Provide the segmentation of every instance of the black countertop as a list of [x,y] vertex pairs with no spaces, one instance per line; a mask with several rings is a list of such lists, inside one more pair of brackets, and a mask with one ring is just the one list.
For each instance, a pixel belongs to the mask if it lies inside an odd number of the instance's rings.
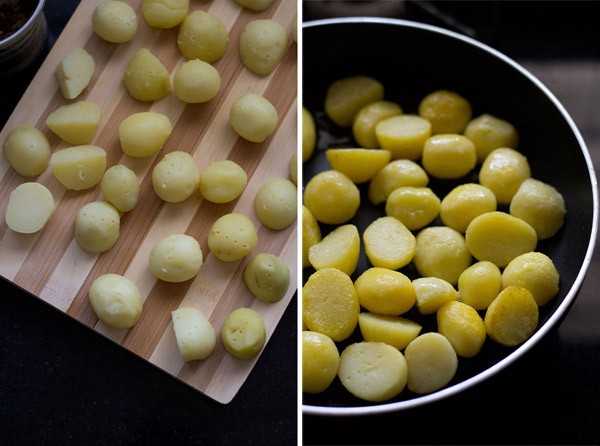
[[[306,444],[600,444],[600,299],[597,291],[600,285],[600,248],[596,248],[588,274],[577,298],[561,324],[518,361],[486,381],[463,392],[429,405],[391,414],[357,417],[335,417],[303,416],[303,439]],[[357,15],[376,15],[420,21],[467,34],[497,49],[520,63],[540,79],[562,102],[581,132],[597,170],[600,162],[600,32],[596,22],[600,14],[600,2],[452,2],[408,1],[336,2],[304,1],[304,20]]]
[[[297,443],[296,298],[292,300],[251,374],[231,403],[223,406],[168,375],[56,309],[0,278],[0,445],[97,445],[168,444],[172,445],[267,444],[289,445]],[[4,125],[39,66],[39,62],[17,77],[4,80],[0,113],[0,128]],[[45,10],[49,31],[49,48],[56,39],[79,3],[79,0],[47,0]]]

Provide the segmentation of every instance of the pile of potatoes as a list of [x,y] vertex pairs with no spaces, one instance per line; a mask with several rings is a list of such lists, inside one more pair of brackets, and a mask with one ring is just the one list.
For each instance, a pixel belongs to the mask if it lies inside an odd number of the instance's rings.
[[[93,55],[82,48],[72,48],[64,54],[55,70],[56,82],[66,102],[48,115],[45,126],[67,146],[52,152],[46,133],[32,126],[24,125],[12,129],[4,142],[4,152],[9,163],[18,174],[29,179],[11,194],[5,217],[8,226],[18,233],[34,233],[41,230],[53,215],[55,205],[51,190],[34,179],[50,168],[54,177],[66,190],[83,191],[99,186],[101,198],[80,208],[74,223],[74,238],[83,251],[98,255],[110,250],[119,240],[122,214],[135,211],[140,195],[140,181],[135,171],[122,164],[107,166],[107,151],[93,143],[102,122],[102,109],[96,104],[80,97],[91,84],[96,66]],[[172,93],[183,103],[203,103],[215,99],[221,88],[220,72],[211,64],[224,56],[231,45],[227,28],[216,15],[200,10],[190,11],[190,0],[143,0],[140,15],[149,27],[159,29],[179,27],[176,44],[183,60],[172,75],[148,48],[139,48],[128,62],[122,76],[123,87],[134,100],[146,102],[159,101]],[[241,166],[230,160],[215,161],[202,169],[188,151],[176,150],[160,155],[174,129],[167,114],[146,111],[130,114],[118,125],[118,141],[123,154],[132,158],[160,157],[152,171],[152,188],[159,199],[172,203],[184,202],[195,193],[214,203],[228,203],[239,198],[247,186],[247,174]],[[100,320],[109,326],[126,329],[135,325],[143,310],[143,299],[136,285],[122,275],[109,273],[96,277],[89,290],[90,304]],[[261,77],[271,74],[282,60],[289,46],[287,31],[274,19],[254,19],[244,28],[238,43],[239,58],[247,70]],[[204,257],[198,241],[187,234],[172,234],[157,242],[148,259],[148,269],[157,279],[167,282],[181,282],[193,279],[202,268]],[[297,210],[295,164],[290,162],[290,178],[267,178],[254,197],[256,215],[261,224],[273,230],[282,230],[295,223]],[[207,237],[210,253],[223,262],[238,261],[250,256],[258,245],[257,229],[251,219],[239,213],[227,213],[215,221]],[[279,123],[278,113],[270,101],[261,95],[249,92],[236,100],[231,107],[229,121],[232,129],[241,137],[253,143],[261,143],[276,131]],[[290,286],[289,266],[277,256],[263,251],[247,261],[243,276],[249,292],[261,301],[272,303],[282,299]],[[239,308],[225,319],[220,333],[223,344],[232,355],[246,359],[256,356],[262,349],[266,336],[262,316],[251,308]],[[215,347],[215,329],[199,309],[185,307],[172,312],[173,326],[182,358],[187,361],[207,358]],[[99,38],[111,44],[122,44],[133,40],[138,30],[138,13],[125,1],[109,0],[97,5],[90,18],[91,28]],[[262,11],[269,7],[273,0],[228,0],[252,11]]]
[[[325,118],[352,132],[356,147],[324,149],[328,167],[305,182],[302,212],[302,262],[308,277],[302,289],[302,310],[303,392],[322,393],[337,379],[354,397],[379,403],[395,397],[406,388],[417,395],[431,393],[449,385],[456,373],[460,358],[472,358],[480,352],[488,338],[509,348],[525,342],[538,328],[539,309],[559,293],[559,274],[551,258],[536,249],[539,241],[555,236],[563,225],[566,212],[564,198],[554,187],[533,177],[527,157],[518,150],[519,135],[512,123],[488,113],[473,117],[470,102],[455,91],[435,90],[421,99],[417,110],[405,112],[401,105],[385,98],[384,85],[372,77],[357,75],[332,82],[324,99]],[[313,158],[318,134],[312,111],[302,107],[303,162]],[[352,222],[361,205],[360,185],[373,208],[382,212],[362,231]],[[429,187],[430,178],[459,184],[442,197]],[[366,270],[356,271],[362,249],[367,259]],[[432,329],[423,330],[425,318],[433,318]],[[363,341],[347,341],[358,331]]]

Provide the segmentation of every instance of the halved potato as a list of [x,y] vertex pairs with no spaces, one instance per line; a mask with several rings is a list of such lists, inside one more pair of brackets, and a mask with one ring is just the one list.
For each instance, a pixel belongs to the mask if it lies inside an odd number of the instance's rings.
[[102,178],[105,172],[106,166],[106,154],[105,150],[97,146],[91,145],[82,145],[63,149],[56,151],[51,157],[50,164],[54,175],[67,189],[78,190],[82,190],[90,188],[96,185]]
[[59,63],[56,69],[56,75],[61,92],[65,99],[76,99],[81,93],[90,83],[95,67],[95,63],[93,58],[84,48],[73,48],[65,54]]
[[42,229],[52,214],[54,209],[54,200],[52,194],[44,185],[33,182],[27,182],[18,186],[11,192],[5,215],[5,219],[9,228],[16,232],[23,233],[34,233]]
[[95,135],[98,128],[102,113],[99,106],[89,101],[79,101],[74,103],[63,105],[50,114],[46,120],[46,124],[50,130],[63,140],[71,144],[78,145],[87,144],[91,142]]
[[313,245],[309,249],[309,261],[313,267],[317,270],[324,268],[335,268],[349,275],[353,273],[356,268],[360,251],[360,238],[357,227],[351,224],[347,224],[338,227],[328,234],[319,242]]
[[356,184],[364,183],[371,180],[391,159],[391,153],[385,150],[356,148],[340,148],[338,149],[328,149],[326,152],[326,157],[332,169],[342,172]]

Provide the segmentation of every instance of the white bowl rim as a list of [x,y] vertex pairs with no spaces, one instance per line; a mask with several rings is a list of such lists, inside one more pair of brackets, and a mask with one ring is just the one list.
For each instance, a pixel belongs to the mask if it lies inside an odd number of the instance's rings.
[[410,409],[435,402],[459,393],[484,381],[520,358],[536,344],[556,325],[572,304],[582,284],[590,264],[596,241],[598,229],[598,184],[590,153],[576,125],[564,107],[551,91],[536,77],[515,61],[502,53],[485,44],[465,35],[439,27],[409,20],[401,19],[370,17],[345,17],[339,18],[323,19],[305,22],[303,28],[349,23],[354,24],[360,23],[394,25],[425,30],[460,40],[479,48],[501,60],[521,73],[537,86],[551,101],[559,111],[575,136],[584,156],[592,189],[593,207],[592,228],[589,242],[582,266],[570,290],[555,311],[543,325],[525,342],[509,355],[487,369],[474,376],[456,384],[433,393],[407,400],[376,405],[345,407],[302,405],[302,414],[329,416],[354,416],[379,414]]

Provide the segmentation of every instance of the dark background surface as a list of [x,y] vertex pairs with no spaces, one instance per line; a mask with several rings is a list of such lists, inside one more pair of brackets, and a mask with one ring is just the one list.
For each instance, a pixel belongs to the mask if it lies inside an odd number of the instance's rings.
[[[0,278],[0,445],[130,445],[134,444],[205,445],[289,445],[297,443],[296,298],[292,300],[278,326],[248,379],[230,404],[221,405],[149,364],[38,299],[18,289]],[[2,128],[39,66],[40,60],[28,70],[15,77],[3,80],[0,122]],[[78,4],[79,0],[47,0],[45,10],[49,30],[48,47],[55,41]]]
[[[600,444],[600,302],[598,297],[600,264],[598,246],[586,279],[575,302],[561,324],[522,358],[490,379],[462,393],[423,407],[390,414],[347,418],[303,416],[303,440],[307,444]],[[581,132],[597,169],[600,164],[600,33],[596,21],[600,14],[600,2],[472,2],[384,1],[361,2],[304,1],[304,20],[346,16],[384,16],[419,21],[464,33],[493,47],[521,63],[544,83],[564,105]]]

